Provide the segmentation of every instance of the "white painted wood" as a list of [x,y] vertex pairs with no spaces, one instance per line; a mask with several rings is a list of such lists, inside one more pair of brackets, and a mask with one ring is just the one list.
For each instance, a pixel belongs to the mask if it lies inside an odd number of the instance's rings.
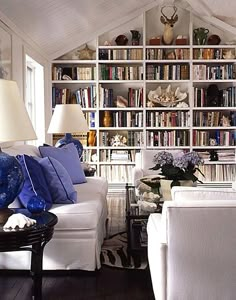
[[[28,0],[8,1],[4,0],[0,0],[0,19],[18,35],[24,38],[27,43],[36,48],[41,49],[41,55],[46,56],[50,59],[54,59],[69,51],[74,49],[90,40],[95,40],[96,36],[101,35],[105,32],[117,27],[140,15],[144,12],[155,6],[171,3],[188,10],[192,11],[198,16],[202,16],[206,22],[214,24],[220,28],[229,32],[235,34],[236,17],[235,19],[236,2],[232,0],[227,1],[227,5],[222,5],[221,0],[199,0],[201,1],[189,0],[170,1],[152,0],[90,0],[86,1],[80,0],[46,0],[42,1]],[[174,28],[178,31],[178,24],[176,23]],[[146,26],[148,29],[148,18],[146,18]],[[178,12],[180,19],[181,15],[181,8]],[[160,27],[159,32],[164,28]],[[145,39],[149,38],[148,35]]]

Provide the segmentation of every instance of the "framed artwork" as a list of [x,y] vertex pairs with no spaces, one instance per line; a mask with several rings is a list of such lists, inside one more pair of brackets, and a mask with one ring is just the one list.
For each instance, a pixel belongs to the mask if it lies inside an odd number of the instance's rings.
[[1,27],[0,28],[0,78],[3,79],[7,79],[7,80],[11,79],[11,66],[12,48],[12,43],[11,34],[5,30]]

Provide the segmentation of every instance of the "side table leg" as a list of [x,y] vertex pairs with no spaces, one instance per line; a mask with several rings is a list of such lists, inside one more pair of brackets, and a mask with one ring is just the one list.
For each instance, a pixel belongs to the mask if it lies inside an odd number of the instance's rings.
[[40,242],[32,246],[33,252],[32,250],[31,263],[31,275],[33,280],[32,299],[37,300],[41,300],[42,298],[42,267],[43,251],[43,247]]
[[126,218],[126,222],[127,234],[127,254],[128,264],[131,265],[131,222],[130,218]]

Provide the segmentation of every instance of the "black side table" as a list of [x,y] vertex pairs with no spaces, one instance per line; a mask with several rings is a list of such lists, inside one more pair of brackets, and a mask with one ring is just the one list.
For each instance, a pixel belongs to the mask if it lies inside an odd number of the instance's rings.
[[33,286],[32,295],[35,300],[42,300],[42,270],[43,252],[45,245],[49,242],[53,235],[54,230],[54,226],[57,222],[57,216],[49,212],[45,212],[36,215],[32,214],[27,210],[23,209],[15,209],[14,212],[17,213],[21,213],[31,218],[36,220],[37,223],[33,226],[22,229],[4,230],[2,225],[0,225],[0,252],[19,251],[31,251],[31,274],[33,281]]
[[[149,217],[150,213],[146,212],[147,213],[140,212],[137,202],[140,197],[136,196],[135,187],[128,184],[126,184],[126,219],[127,241],[127,247],[128,261],[130,265],[131,260],[131,256],[140,253],[146,253],[147,247],[146,240],[143,244],[142,239],[142,232],[146,237],[146,224]],[[155,212],[156,213],[162,213],[162,207],[163,201],[159,201],[159,204]]]

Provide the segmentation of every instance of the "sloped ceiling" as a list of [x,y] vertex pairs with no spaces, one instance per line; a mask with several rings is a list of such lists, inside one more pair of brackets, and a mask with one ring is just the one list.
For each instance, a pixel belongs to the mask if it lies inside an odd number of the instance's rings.
[[15,30],[19,34],[23,35],[28,40],[40,48],[45,57],[49,59],[54,59],[88,41],[94,39],[97,35],[109,30],[109,29],[123,23],[144,11],[154,6],[162,4],[175,4],[187,9],[193,9],[198,15],[209,17],[216,17],[229,24],[236,25],[236,20],[234,16],[236,9],[236,1],[231,0],[227,0],[227,5],[221,0],[189,0],[185,1],[179,0],[175,1],[149,0],[45,0],[41,1],[31,0],[0,0],[0,19],[6,24]]

